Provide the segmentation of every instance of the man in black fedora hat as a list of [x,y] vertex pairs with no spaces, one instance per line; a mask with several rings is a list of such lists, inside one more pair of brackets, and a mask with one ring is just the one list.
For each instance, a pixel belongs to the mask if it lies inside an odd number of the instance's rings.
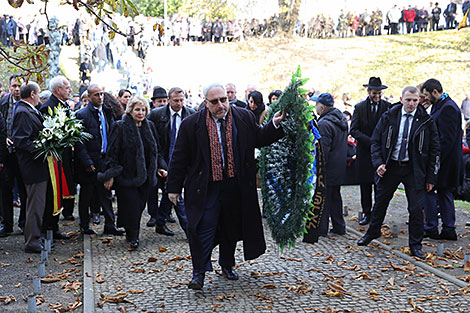
[[374,181],[374,169],[371,162],[370,145],[371,137],[376,125],[383,113],[387,111],[390,103],[381,99],[383,91],[388,86],[383,85],[379,77],[370,77],[368,84],[362,85],[367,88],[368,97],[363,101],[356,105],[352,119],[350,130],[350,134],[356,139],[357,143],[356,165],[359,170],[357,172],[359,176],[357,178],[360,184],[361,198],[361,202],[363,217],[359,222],[360,225],[367,225],[370,221],[372,205],[372,186],[374,186],[374,193],[376,187]]
[[159,86],[155,86],[153,89],[153,94],[151,100],[152,100],[151,105],[150,103],[151,108],[156,108],[164,106],[168,103],[168,97],[167,93],[165,89]]

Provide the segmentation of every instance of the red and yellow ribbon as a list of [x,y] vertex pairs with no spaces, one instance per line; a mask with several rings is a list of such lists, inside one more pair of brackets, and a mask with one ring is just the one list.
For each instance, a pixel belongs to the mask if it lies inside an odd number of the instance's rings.
[[61,206],[61,202],[62,198],[70,198],[70,195],[62,164],[54,157],[50,155],[47,158],[49,173],[51,179],[51,183],[53,191],[53,215],[55,216],[61,213],[62,209]]

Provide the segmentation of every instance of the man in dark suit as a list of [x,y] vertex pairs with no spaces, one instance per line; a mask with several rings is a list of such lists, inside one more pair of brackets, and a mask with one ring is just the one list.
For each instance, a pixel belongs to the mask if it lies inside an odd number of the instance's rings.
[[361,197],[361,202],[363,217],[359,222],[360,225],[366,225],[370,222],[372,203],[372,186],[376,187],[374,183],[374,169],[372,165],[370,153],[370,138],[382,114],[387,111],[390,104],[386,101],[381,99],[382,91],[388,87],[383,85],[379,77],[371,77],[368,84],[362,86],[367,87],[368,97],[363,101],[357,104],[354,111],[351,123],[350,134],[357,140],[357,158],[355,163],[358,169],[355,173],[359,173],[359,178]]
[[204,88],[205,108],[183,120],[171,160],[168,176],[167,187],[169,199],[176,204],[184,185],[186,210],[188,217],[188,228],[187,232],[193,266],[193,277],[187,288],[199,289],[203,287],[205,272],[212,270],[211,255],[213,249],[218,243],[220,254],[219,261],[224,275],[231,280],[239,279],[233,267],[235,263],[234,255],[237,241],[243,240],[244,256],[246,260],[254,259],[263,254],[266,248],[256,188],[256,163],[254,157],[254,148],[268,145],[282,137],[284,133],[279,123],[286,115],[279,112],[263,128],[257,125],[254,114],[244,109],[229,105],[225,87],[219,84],[214,84]]
[[[181,123],[184,119],[194,113],[194,110],[185,106],[184,103],[185,99],[184,92],[181,88],[175,87],[170,89],[169,94],[169,104],[159,108],[155,109],[149,114],[148,119],[155,123],[157,131],[159,150],[162,151],[163,159],[161,167],[158,171],[159,178],[163,186],[166,179],[168,168]],[[164,235],[173,236],[174,234],[166,225],[165,220],[169,215],[173,206],[169,200],[166,188],[164,188],[161,202],[157,212],[156,221],[156,232]],[[181,197],[174,207],[181,227],[186,233],[187,223],[183,197]],[[157,191],[152,191],[152,193]]]
[[42,158],[35,158],[35,146],[34,141],[38,136],[40,131],[43,127],[43,119],[41,114],[36,108],[39,102],[39,98],[40,90],[39,85],[33,82],[30,82],[20,88],[21,99],[18,103],[13,120],[12,133],[12,138],[16,151],[21,172],[27,191],[26,216],[26,220],[24,232],[25,238],[25,252],[30,253],[40,253],[41,249],[41,229],[45,207],[48,176],[48,169],[46,164]]
[[228,83],[226,86],[227,95],[229,102],[231,105],[235,105],[242,108],[246,108],[247,106],[248,105],[244,102],[238,99],[237,98],[236,96],[237,92],[235,84],[231,83]]
[[371,140],[371,148],[372,162],[378,176],[377,183],[377,191],[370,225],[368,231],[357,243],[361,246],[366,246],[374,239],[380,237],[382,224],[384,220],[389,203],[400,183],[404,185],[408,204],[409,218],[409,244],[411,255],[425,259],[421,243],[424,233],[423,205],[426,192],[432,190],[437,181],[437,176],[439,165],[439,144],[437,128],[435,122],[426,112],[423,106],[419,105],[419,91],[416,87],[410,86],[403,89],[401,99],[401,104],[393,106],[380,119],[373,133]]
[[[453,191],[463,183],[464,169],[462,147],[462,140],[463,132],[461,127],[462,123],[461,112],[457,105],[443,89],[441,83],[435,79],[429,79],[423,85],[421,89],[426,99],[432,103],[431,114],[437,126],[441,151],[440,160],[440,166],[437,183],[435,189],[427,193],[424,207],[426,219],[425,226],[426,236],[434,239],[457,240],[457,236],[455,230],[455,211]],[[440,235],[438,231],[438,213],[440,213],[442,222],[442,229]]]
[[450,0],[450,2],[447,6],[443,13],[446,23],[446,29],[450,29],[455,27],[454,23],[457,10],[457,5],[452,1],[454,0]]
[[[49,114],[49,108],[52,110],[59,106],[66,108],[70,108],[66,102],[70,97],[72,89],[68,80],[63,76],[56,76],[49,81],[49,88],[52,94],[49,98],[39,109],[42,114],[45,115]],[[58,220],[59,222],[59,215],[53,216],[53,198],[52,185],[49,183],[46,204],[46,208],[43,228],[46,230],[53,230],[54,239],[68,239],[71,237],[59,231]],[[62,155],[62,165],[68,188],[71,194],[75,194],[75,186],[72,175],[73,167],[72,161],[73,157],[72,153],[72,149],[65,149]],[[60,201],[63,207],[62,214],[65,220],[74,220],[73,214],[74,206],[74,198],[65,198]]]
[[6,144],[7,133],[6,124],[5,120],[0,110],[0,234],[4,233],[3,214],[3,205],[2,196],[3,186],[5,183],[5,167],[6,159],[8,154],[8,150]]
[[3,195],[3,223],[4,227],[3,231],[0,231],[0,237],[7,236],[13,232],[14,219],[13,202],[13,192],[15,181],[17,182],[19,191],[19,198],[21,201],[21,205],[20,214],[18,222],[18,226],[22,229],[24,228],[26,207],[26,191],[21,174],[15,148],[12,139],[12,123],[16,104],[20,99],[20,88],[23,81],[20,76],[15,74],[9,77],[9,93],[4,96],[0,101],[0,110],[5,118],[7,134],[6,144],[8,149],[8,154],[5,163],[5,179],[2,185]]
[[87,141],[83,144],[78,144],[75,148],[75,176],[77,181],[80,185],[79,206],[80,226],[82,234],[94,234],[95,232],[89,228],[90,217],[89,213],[94,204],[93,202],[95,194],[99,199],[99,204],[103,210],[105,219],[104,234],[124,235],[124,231],[117,228],[115,224],[115,216],[112,208],[111,191],[104,188],[104,184],[97,181],[97,173],[104,170],[104,160],[106,156],[107,146],[112,126],[114,122],[111,108],[103,104],[104,94],[102,90],[97,84],[89,86],[88,91],[90,104],[76,113],[77,118],[82,120],[85,131],[92,135],[93,139]]

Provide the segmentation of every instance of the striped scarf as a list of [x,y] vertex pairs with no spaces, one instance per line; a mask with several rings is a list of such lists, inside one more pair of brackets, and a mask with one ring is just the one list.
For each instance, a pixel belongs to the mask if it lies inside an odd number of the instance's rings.
[[[207,111],[206,120],[206,124],[209,136],[210,143],[211,159],[211,163],[212,181],[219,181],[223,180],[223,162],[222,155],[219,138],[217,130],[217,126],[214,120],[210,115],[209,109]],[[226,122],[226,133],[227,155],[228,162],[227,165],[227,175],[229,179],[235,177],[235,171],[233,150],[232,131],[232,123],[231,112],[230,108],[225,118]]]

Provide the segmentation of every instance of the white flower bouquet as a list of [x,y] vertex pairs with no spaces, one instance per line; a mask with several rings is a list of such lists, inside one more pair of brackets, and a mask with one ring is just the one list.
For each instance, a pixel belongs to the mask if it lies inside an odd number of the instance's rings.
[[84,131],[84,128],[81,121],[75,118],[75,116],[68,113],[68,109],[61,106],[51,109],[49,106],[49,115],[45,116],[43,123],[44,127],[40,132],[37,139],[34,142],[36,150],[36,158],[43,157],[45,161],[49,155],[60,161],[62,153],[66,148],[70,148],[78,143],[82,143],[92,138],[92,135]]

